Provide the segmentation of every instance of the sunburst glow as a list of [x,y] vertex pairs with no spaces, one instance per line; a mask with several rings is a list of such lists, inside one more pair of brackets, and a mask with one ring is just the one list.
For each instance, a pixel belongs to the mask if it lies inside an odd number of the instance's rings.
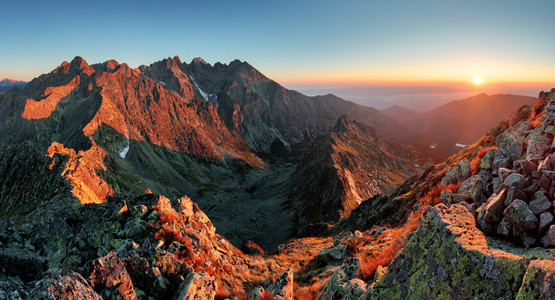
[[483,82],[482,77],[478,75],[475,75],[473,79],[474,84],[479,85]]

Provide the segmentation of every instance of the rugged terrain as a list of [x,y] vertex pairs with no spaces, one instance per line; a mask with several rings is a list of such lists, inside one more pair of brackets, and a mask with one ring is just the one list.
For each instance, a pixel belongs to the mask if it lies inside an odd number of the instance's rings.
[[[32,81],[22,90],[0,94],[0,182],[0,299],[192,299],[197,298],[324,299],[553,298],[554,196],[554,164],[555,102],[553,92],[541,94],[534,107],[522,107],[473,144],[417,176],[418,154],[409,146],[386,139],[402,137],[403,125],[381,113],[332,96],[310,97],[283,88],[244,62],[209,65],[200,58],[184,64],[177,57],[134,69],[113,60],[91,66],[79,57]],[[294,239],[300,224],[306,237]]]

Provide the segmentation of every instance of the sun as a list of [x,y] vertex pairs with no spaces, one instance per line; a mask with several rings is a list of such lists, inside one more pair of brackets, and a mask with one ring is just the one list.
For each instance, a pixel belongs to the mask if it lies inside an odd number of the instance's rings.
[[482,77],[478,75],[475,75],[473,79],[474,84],[479,85],[483,82]]

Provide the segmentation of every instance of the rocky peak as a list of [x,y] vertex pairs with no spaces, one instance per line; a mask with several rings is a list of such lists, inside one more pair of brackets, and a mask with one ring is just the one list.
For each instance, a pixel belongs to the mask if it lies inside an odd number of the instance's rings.
[[342,132],[346,132],[356,130],[356,123],[347,116],[345,115],[340,115],[332,131],[337,133]]
[[76,56],[69,64],[65,61],[56,69],[52,72],[55,73],[76,74],[75,75],[82,73],[85,73],[89,75],[93,73],[94,73],[94,69],[81,57],[80,56]]
[[196,63],[200,63],[204,65],[208,64],[207,63],[204,59],[200,57],[197,57],[193,59],[191,63],[191,64]]

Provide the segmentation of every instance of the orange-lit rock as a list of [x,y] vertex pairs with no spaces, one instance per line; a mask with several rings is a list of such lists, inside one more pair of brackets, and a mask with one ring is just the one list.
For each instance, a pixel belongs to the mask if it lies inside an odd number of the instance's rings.
[[92,146],[89,150],[76,153],[74,149],[65,148],[61,143],[53,142],[48,149],[48,156],[52,157],[57,153],[68,156],[69,158],[65,165],[65,169],[62,176],[68,180],[73,186],[72,193],[79,199],[82,204],[91,203],[100,203],[105,202],[106,196],[114,195],[114,191],[96,172],[100,170],[107,170],[102,160],[107,153],[93,142]]
[[62,86],[52,87],[47,87],[45,91],[42,96],[44,99],[36,101],[37,100],[29,99],[27,100],[25,106],[24,111],[21,116],[26,119],[39,119],[48,118],[56,108],[57,105],[60,100],[68,95],[75,87],[79,85],[80,81],[80,77],[76,77],[66,85]]

